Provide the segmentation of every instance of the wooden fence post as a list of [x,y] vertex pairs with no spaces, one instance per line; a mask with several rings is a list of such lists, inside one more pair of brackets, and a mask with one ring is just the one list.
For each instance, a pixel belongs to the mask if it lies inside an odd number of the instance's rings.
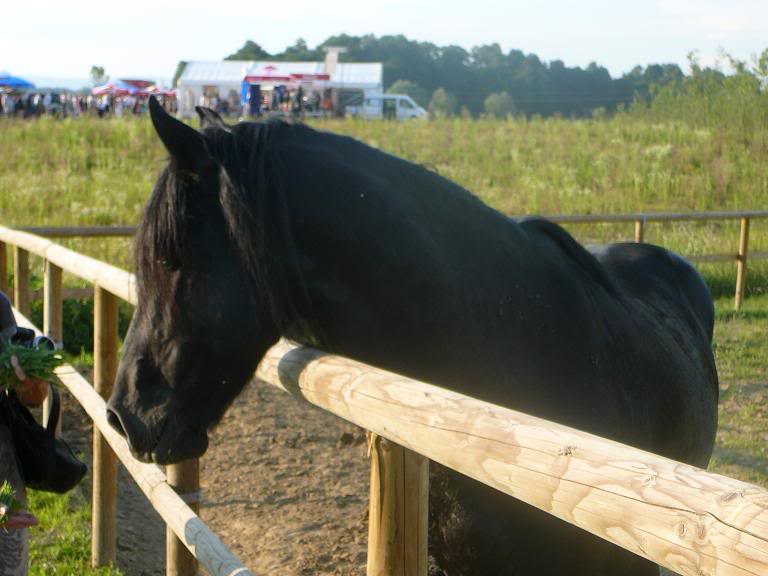
[[9,286],[8,279],[7,247],[5,242],[0,241],[0,291],[7,295],[8,295],[8,288]]
[[[199,471],[199,459],[184,461],[178,464],[166,466],[166,482],[176,491],[195,513],[199,514],[200,502]],[[166,548],[166,576],[193,576],[198,573],[198,562],[172,530],[167,527]]]
[[[105,566],[116,561],[117,458],[98,430],[94,426],[93,439],[93,503],[92,536],[92,566]],[[116,296],[97,286],[95,290],[94,309],[94,388],[105,400],[111,393],[117,368],[118,321]]]
[[29,317],[30,309],[29,261],[29,252],[14,245],[13,249],[14,255],[14,306],[24,315]]
[[735,299],[735,310],[740,310],[744,297],[747,266],[748,243],[750,218],[741,218],[741,222],[739,248],[737,258],[737,275]]
[[429,459],[374,434],[369,433],[369,447],[371,459],[371,479],[369,513],[369,530],[367,576],[427,576],[427,550]]
[[640,219],[635,221],[635,242],[640,243],[644,242],[644,231],[645,219]]
[[[44,316],[43,323],[43,333],[54,341],[58,349],[62,348],[63,334],[63,312],[62,289],[62,269],[46,260],[44,264],[45,268],[44,283],[43,312]],[[43,422],[47,425],[51,405],[49,396],[43,405]],[[59,419],[56,432],[61,433],[61,419]]]

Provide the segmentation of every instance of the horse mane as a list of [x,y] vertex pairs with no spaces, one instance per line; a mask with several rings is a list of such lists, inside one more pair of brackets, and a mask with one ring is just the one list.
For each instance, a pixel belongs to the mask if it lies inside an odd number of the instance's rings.
[[[269,144],[271,134],[275,129],[291,124],[270,118],[264,121],[243,123],[227,128],[206,128],[203,132],[207,149],[213,161],[213,168],[218,188],[218,201],[214,207],[221,211],[229,240],[250,282],[252,297],[262,306],[266,305],[278,327],[285,327],[289,303],[275,295],[282,294],[284,263],[276,254],[277,242],[291,248],[293,244],[289,230],[284,195],[272,167],[275,160]],[[180,166],[172,159],[159,178],[136,234],[134,251],[140,299],[152,301],[174,301],[175,288],[169,271],[180,269],[187,229],[194,217],[191,205],[195,200],[186,197],[191,183],[206,180],[206,174],[195,174]]]

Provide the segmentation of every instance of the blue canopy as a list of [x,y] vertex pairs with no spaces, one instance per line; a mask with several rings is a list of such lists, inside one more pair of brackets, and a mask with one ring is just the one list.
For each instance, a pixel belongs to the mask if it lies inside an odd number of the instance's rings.
[[0,73],[0,87],[14,88],[19,89],[28,89],[35,88],[34,84],[22,78],[2,73]]

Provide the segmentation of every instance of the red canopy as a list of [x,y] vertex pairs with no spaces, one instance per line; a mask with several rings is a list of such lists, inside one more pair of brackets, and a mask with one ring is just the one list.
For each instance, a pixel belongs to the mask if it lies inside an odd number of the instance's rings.
[[273,75],[249,75],[245,77],[244,81],[251,84],[263,82],[288,82],[291,80],[291,76]]
[[93,88],[92,90],[92,94],[98,96],[104,95],[123,96],[134,94],[138,91],[138,88],[118,80],[116,81],[107,83]]
[[278,66],[270,64],[245,76],[244,82],[252,84],[265,82],[274,83],[286,83],[291,81],[291,76],[280,72]]
[[330,75],[325,73],[317,74],[297,74],[293,73],[290,75],[292,80],[298,80],[306,82],[311,81],[326,81],[330,80]]
[[163,89],[153,84],[145,87],[137,91],[137,95],[142,96],[156,95],[157,96],[176,96],[176,89],[169,90]]

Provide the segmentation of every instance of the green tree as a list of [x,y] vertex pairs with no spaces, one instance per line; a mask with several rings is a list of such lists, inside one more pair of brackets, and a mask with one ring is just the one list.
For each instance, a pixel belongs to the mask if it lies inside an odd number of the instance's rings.
[[90,74],[94,85],[104,84],[109,80],[109,76],[105,72],[104,67],[94,65],[91,68]]
[[485,99],[484,104],[485,114],[498,118],[502,118],[516,113],[516,108],[514,100],[510,94],[506,92],[499,93],[492,93]]
[[662,86],[681,80],[683,75],[679,67],[673,64],[652,65],[645,68],[637,67],[620,78],[612,78],[606,69],[594,62],[585,68],[567,66],[561,61],[544,62],[535,55],[514,48],[505,54],[499,45],[493,43],[474,47],[470,51],[458,46],[439,46],[432,43],[415,41],[401,35],[375,36],[371,34],[356,36],[343,34],[329,37],[317,47],[311,48],[301,38],[282,52],[270,55],[252,41],[228,58],[320,61],[325,57],[323,46],[341,46],[347,49],[343,56],[344,62],[383,62],[383,88],[391,88],[395,81],[409,81],[424,90],[415,96],[410,90],[395,89],[409,94],[423,106],[427,105],[435,89],[442,88],[456,97],[458,108],[466,107],[474,116],[485,112],[485,100],[491,94],[507,93],[514,100],[516,112],[530,116],[535,114],[590,117],[594,108],[602,107],[610,114],[638,99],[648,103],[652,85]]
[[261,60],[270,59],[271,55],[258,44],[251,40],[247,40],[242,48],[226,57],[225,60]]
[[435,90],[429,103],[428,111],[431,117],[449,117],[455,115],[457,108],[457,99],[442,87]]
[[397,80],[388,88],[386,92],[392,94],[405,94],[409,96],[421,106],[426,107],[429,101],[428,92],[415,82],[408,80]]
[[306,42],[303,38],[298,38],[292,46],[287,47],[283,53],[276,55],[276,59],[287,61],[322,61],[324,58],[324,53],[319,47],[313,50],[309,48]]

